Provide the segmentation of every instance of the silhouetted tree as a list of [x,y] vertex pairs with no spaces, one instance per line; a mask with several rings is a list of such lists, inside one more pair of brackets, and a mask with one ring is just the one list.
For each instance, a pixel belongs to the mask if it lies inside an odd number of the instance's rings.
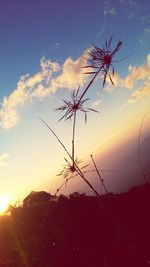
[[44,191],[40,191],[36,192],[37,191],[32,191],[23,201],[23,206],[25,206],[32,207],[36,205],[45,203],[49,202],[52,198],[52,195]]

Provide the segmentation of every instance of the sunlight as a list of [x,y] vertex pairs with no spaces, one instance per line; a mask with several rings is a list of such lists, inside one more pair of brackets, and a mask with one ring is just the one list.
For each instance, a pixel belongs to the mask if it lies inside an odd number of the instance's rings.
[[0,196],[0,215],[3,215],[7,210],[9,206],[10,200],[10,195],[2,195],[4,196]]

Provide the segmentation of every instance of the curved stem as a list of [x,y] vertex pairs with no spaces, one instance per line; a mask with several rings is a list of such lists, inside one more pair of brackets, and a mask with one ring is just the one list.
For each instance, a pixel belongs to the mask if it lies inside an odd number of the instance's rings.
[[139,163],[142,175],[144,179],[145,183],[148,183],[148,181],[146,177],[144,169],[142,164],[141,153],[140,144],[141,146],[141,137],[142,129],[145,117],[145,115],[144,115],[142,120],[141,123],[139,131],[138,144],[138,149]]
[[65,146],[61,141],[56,134],[44,120],[39,117],[39,118],[51,132],[55,137],[57,140],[61,145],[70,158],[72,159],[71,155],[70,154]]

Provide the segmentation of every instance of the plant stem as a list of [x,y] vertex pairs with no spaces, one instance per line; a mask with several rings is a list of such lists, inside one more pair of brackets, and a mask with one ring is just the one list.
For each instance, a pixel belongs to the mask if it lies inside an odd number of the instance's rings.
[[[66,183],[66,181],[62,183],[56,191],[54,195],[55,197],[61,189]],[[74,176],[71,177],[67,179],[67,184],[69,180],[70,181],[73,177]]]
[[58,137],[55,133],[45,121],[39,117],[39,118],[51,132],[55,137],[57,140],[61,145],[70,158],[72,159],[71,155],[70,154],[65,146]]
[[148,183],[148,181],[146,177],[144,169],[142,164],[141,153],[140,144],[141,146],[141,137],[142,129],[145,117],[145,115],[144,115],[142,120],[141,123],[139,131],[138,144],[138,154],[139,158],[138,156],[139,160],[139,163],[142,175],[146,184]]
[[107,195],[109,193],[105,185],[100,173],[98,169],[94,160],[93,156],[91,154],[92,163],[93,161],[94,166],[99,178],[100,178],[100,180],[103,186],[106,193]]
[[72,141],[72,153],[73,165],[74,167],[75,157],[75,133],[76,119],[76,110],[74,113],[73,126]]
[[103,68],[101,67],[94,76],[93,78],[89,83],[85,89],[80,97],[78,102],[80,102],[86,93],[89,88],[92,84],[95,79],[101,70]]

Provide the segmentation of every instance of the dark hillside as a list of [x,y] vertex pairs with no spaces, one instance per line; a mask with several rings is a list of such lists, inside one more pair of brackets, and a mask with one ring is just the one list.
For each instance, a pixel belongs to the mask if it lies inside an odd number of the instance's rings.
[[142,185],[133,188],[127,193],[116,195],[110,193],[107,197],[103,196],[102,202],[95,197],[82,195],[75,193],[68,198],[62,195],[57,199],[32,205],[12,209],[12,213],[10,217],[1,217],[0,224],[0,267],[75,267],[101,267],[106,266],[113,267],[148,267],[150,263],[150,247],[149,243],[150,237],[150,218],[149,214],[150,208],[150,185]]

